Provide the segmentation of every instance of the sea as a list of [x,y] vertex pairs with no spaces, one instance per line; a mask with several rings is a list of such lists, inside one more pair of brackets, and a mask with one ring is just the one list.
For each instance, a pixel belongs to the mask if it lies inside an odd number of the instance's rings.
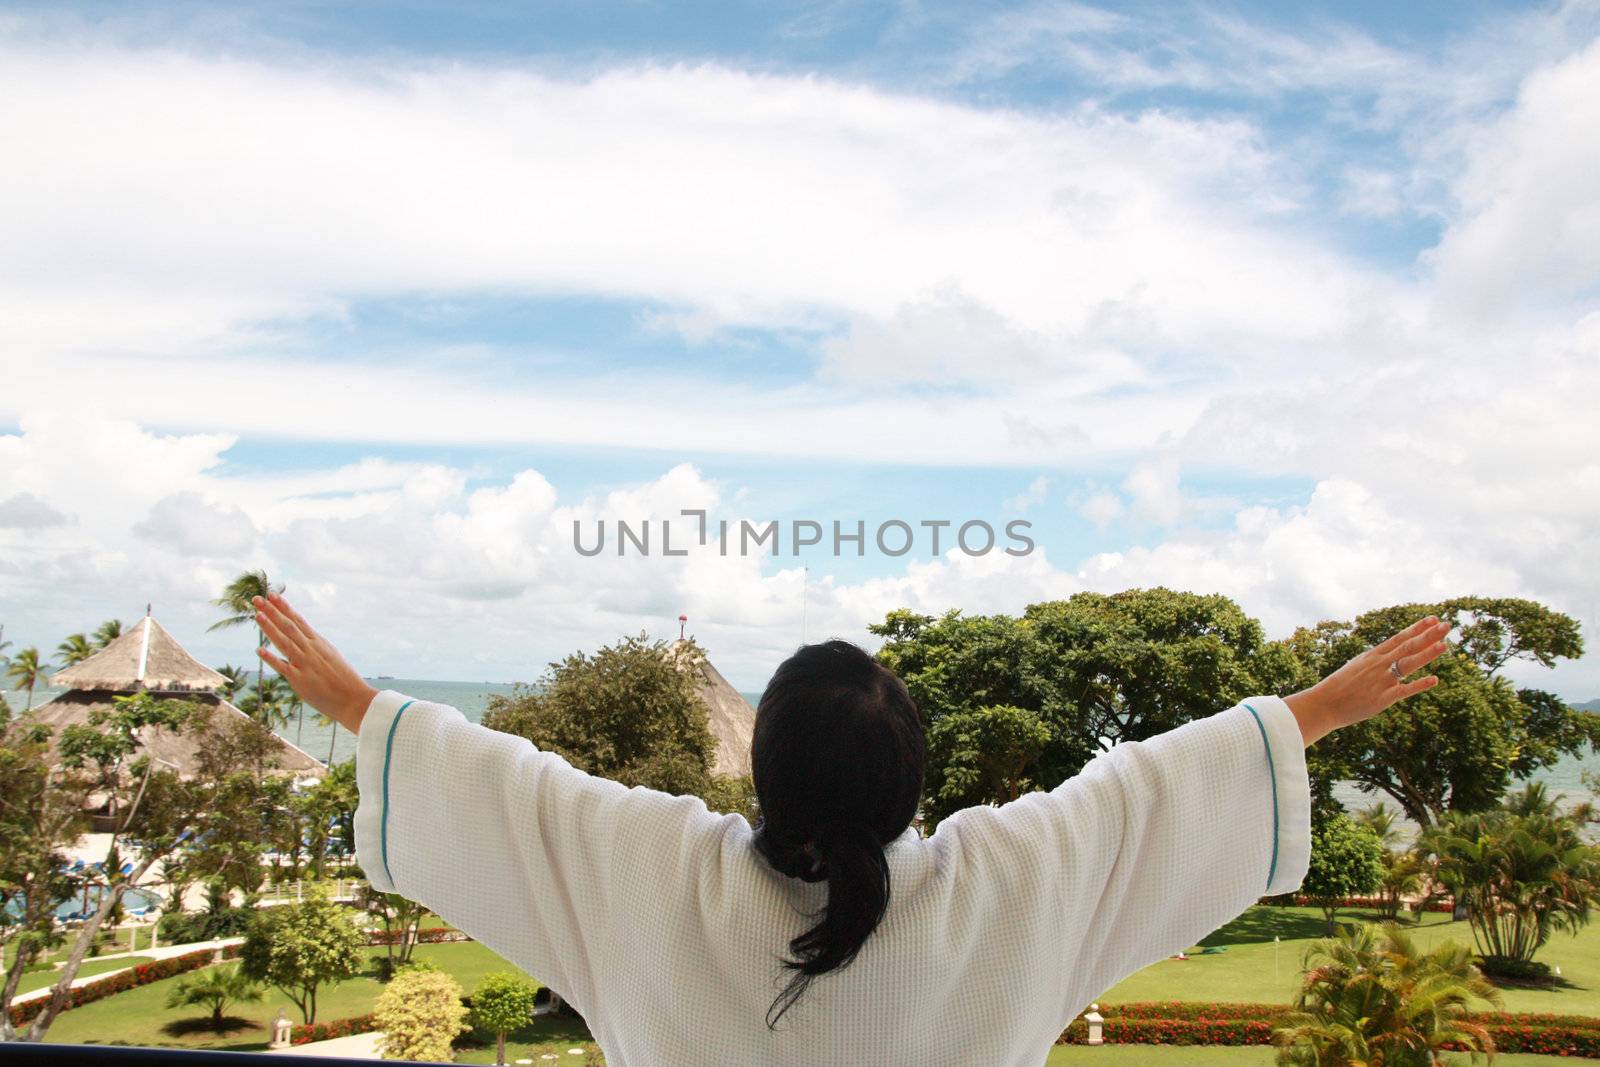
[[[387,678],[368,678],[369,683],[380,689],[392,689],[412,698],[455,706],[471,721],[480,721],[493,696],[513,694],[514,685],[503,683]],[[355,736],[342,728],[332,730],[307,708],[304,715],[279,730],[279,735],[324,762],[331,753],[335,763],[355,756]],[[1600,776],[1600,753],[1589,752],[1577,757],[1565,757],[1553,766],[1532,776],[1531,780],[1544,782],[1552,795],[1561,795],[1564,807],[1587,799],[1600,802],[1600,796],[1590,791],[1580,779],[1585,770]],[[1396,802],[1382,793],[1363,793],[1353,782],[1340,782],[1335,785],[1334,795],[1352,812],[1382,801],[1395,810]],[[1,691],[15,712],[23,710],[26,699],[25,692]],[[35,690],[33,702],[39,705],[61,691],[41,687]],[[1395,825],[1407,839],[1418,830],[1415,823],[1403,818]],[[754,706],[760,698],[760,693],[741,693]],[[1591,838],[1596,828],[1589,827]]]

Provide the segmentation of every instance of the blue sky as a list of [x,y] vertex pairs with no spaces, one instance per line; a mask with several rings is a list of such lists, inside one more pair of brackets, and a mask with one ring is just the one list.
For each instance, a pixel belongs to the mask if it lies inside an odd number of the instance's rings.
[[[889,608],[1015,612],[1039,598],[1157,584],[1232,595],[1273,634],[1390,603],[1463,594],[1532,596],[1594,625],[1600,620],[1593,423],[1600,331],[1594,159],[1600,129],[1600,4],[653,4],[0,4],[0,90],[19,103],[0,122],[21,163],[0,179],[0,296],[11,309],[0,339],[0,614],[10,637],[42,645],[153,600],[168,625],[213,660],[235,652],[205,629],[215,588],[245,565],[282,575],[370,670],[405,676],[528,678],[550,659],[642,629],[669,636],[681,610],[738,686],[754,690],[802,636],[858,639]],[[1025,560],[955,554],[588,560],[571,552],[571,522],[674,516],[686,506],[736,520],[1026,520],[1039,549]],[[1594,656],[1535,678],[1576,701],[1600,694]]]

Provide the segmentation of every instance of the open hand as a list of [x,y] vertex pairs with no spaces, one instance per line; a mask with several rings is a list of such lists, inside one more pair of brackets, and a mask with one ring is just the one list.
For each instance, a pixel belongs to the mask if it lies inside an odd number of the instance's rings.
[[1330,731],[1372,717],[1401,700],[1437,685],[1438,677],[1431,675],[1409,681],[1403,679],[1446,652],[1450,624],[1430,615],[1356,656],[1315,686],[1284,699],[1299,720],[1307,745]]
[[281,595],[273,594],[267,598],[255,597],[256,620],[278,653],[259,648],[258,655],[287,681],[296,694],[309,705],[356,733],[362,718],[378,691],[365,682],[330,643],[313,629],[310,625]]

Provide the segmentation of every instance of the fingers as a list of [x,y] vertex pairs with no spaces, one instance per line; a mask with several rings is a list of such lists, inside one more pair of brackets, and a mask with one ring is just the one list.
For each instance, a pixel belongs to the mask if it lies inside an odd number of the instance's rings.
[[1437,658],[1448,650],[1448,645],[1443,639],[1401,656],[1398,660],[1402,675],[1408,675]]
[[287,678],[291,668],[288,663],[263,647],[258,647],[257,654],[278,674]]
[[296,660],[303,659],[307,651],[307,644],[299,633],[293,630],[292,623],[288,623],[281,614],[272,609],[271,605],[267,605],[264,610],[257,613],[256,621],[266,635],[279,650]]
[[273,593],[270,597],[271,602],[277,607],[310,639],[315,639],[319,636],[315,630],[281,594]]
[[1401,700],[1431,688],[1438,684],[1438,676],[1430,675],[1414,681],[1402,683],[1399,688],[1400,692],[1396,699]]
[[1375,647],[1372,651],[1384,655],[1389,655],[1400,649],[1402,645],[1416,638],[1439,623],[1437,616],[1429,615],[1393,635]]

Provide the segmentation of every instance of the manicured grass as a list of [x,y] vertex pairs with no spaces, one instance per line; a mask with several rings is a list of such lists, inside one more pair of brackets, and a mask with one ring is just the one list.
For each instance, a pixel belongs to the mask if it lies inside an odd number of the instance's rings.
[[[245,1028],[222,1035],[204,1031],[186,1034],[172,1034],[164,1028],[174,1021],[204,1015],[204,1009],[179,1010],[166,1008],[166,998],[175,978],[131,990],[61,1014],[47,1033],[47,1041],[67,1043],[121,1043],[137,1045],[244,1050],[264,1048],[268,1037],[267,1028],[281,1006],[293,1022],[300,1022],[299,1010],[278,990],[269,988],[262,1003],[235,1005],[229,1013],[248,1024]],[[515,967],[476,941],[417,946],[413,958],[429,961],[454,975],[469,994],[485,974],[498,970],[516,971]],[[369,1013],[382,987],[372,973],[319,991],[317,1019],[326,1021]],[[385,954],[381,947],[367,950],[374,963]]]
[[[79,979],[149,962],[152,958],[144,956],[133,956],[105,960],[95,959],[86,959],[80,967],[77,975]],[[17,992],[24,993],[54,985],[60,972],[57,968],[52,967],[25,973],[22,978]]]
[[[1275,1063],[1276,1049],[1264,1046],[1230,1047],[1204,1046],[1105,1045],[1097,1047],[1077,1046],[1055,1046],[1046,1060],[1047,1067],[1062,1065],[1093,1066],[1158,1064],[1162,1067],[1187,1067],[1191,1065],[1213,1065],[1267,1067]],[[1547,1067],[1555,1058],[1523,1054],[1499,1054],[1495,1058],[1496,1067]],[[1465,1066],[1472,1062],[1466,1053],[1446,1054],[1445,1062]],[[1487,1061],[1480,1055],[1476,1063],[1481,1067]],[[577,1057],[570,1057],[572,1061],[579,1062]]]
[[[1256,907],[1252,908],[1202,941],[1202,946],[1226,945],[1225,953],[1158,962],[1123,980],[1098,998],[1101,1003],[1161,1000],[1290,1002],[1295,994],[1302,955],[1309,942],[1325,934],[1321,910],[1311,908]],[[1600,922],[1593,922],[1576,934],[1557,933],[1535,958],[1562,970],[1563,985],[1549,989],[1501,989],[1504,1011],[1600,1014]],[[1423,951],[1450,938],[1473,947],[1472,932],[1466,921],[1451,922],[1447,913],[1425,913],[1419,926],[1406,919],[1403,926]],[[1377,912],[1354,910],[1339,912],[1340,921],[1379,920]],[[1275,976],[1273,934],[1281,935]]]
[[[1148,1000],[1182,1000],[1290,1002],[1306,945],[1324,934],[1322,915],[1317,909],[1255,907],[1205,939],[1202,945],[1227,945],[1224,953],[1159,962],[1128,978],[1098,998],[1102,1004]],[[239,1049],[263,1049],[267,1025],[282,1005],[297,1022],[299,1012],[275,989],[262,1004],[242,1006],[234,1012],[250,1025],[230,1035],[167,1033],[163,1026],[185,1016],[164,1006],[170,979],[64,1013],[47,1034],[50,1041]],[[1504,1010],[1600,1015],[1600,922],[1576,934],[1557,934],[1537,957],[1562,969],[1565,984],[1552,990],[1502,989]],[[1156,1062],[1175,1065],[1193,1063],[1271,1064],[1274,1053],[1270,1048],[1130,1046],[1057,1047],[1047,1063],[1076,1063],[1088,1058],[1102,1064]],[[537,1064],[582,1064],[594,1042],[576,1019],[543,1017],[510,1038],[507,1059],[530,1058]],[[479,943],[420,945],[415,954],[452,973],[469,993],[489,971],[515,969]],[[371,975],[325,990],[319,1000],[318,1019],[329,1020],[370,1012],[381,986]],[[1440,913],[1428,913],[1419,925],[1406,920],[1405,926],[1423,949],[1451,937],[1471,946],[1471,928]],[[492,1063],[493,1042],[461,1052],[460,1063]],[[1550,1058],[1508,1054],[1495,1061],[1507,1067],[1525,1067]],[[1377,919],[1375,912],[1341,912],[1340,920]],[[1278,947],[1278,974],[1274,976],[1274,932],[1284,939]],[[570,1048],[585,1048],[585,1055],[568,1055]],[[1453,1062],[1469,1063],[1464,1054],[1454,1055]],[[381,948],[368,951],[375,958],[384,954]],[[553,1053],[557,1061],[539,1059]]]
[[[592,1053],[598,1054],[598,1049],[584,1024],[570,1015],[540,1016],[531,1026],[508,1035],[506,1056],[508,1064],[513,1064],[519,1059],[531,1059],[540,1067],[582,1067]],[[495,1050],[492,1036],[487,1036],[486,1043],[480,1047],[463,1049],[458,1052],[455,1062],[473,1064],[494,1064]],[[541,1060],[546,1053],[558,1056],[555,1061]],[[575,1048],[582,1050],[578,1055],[569,1054]]]

